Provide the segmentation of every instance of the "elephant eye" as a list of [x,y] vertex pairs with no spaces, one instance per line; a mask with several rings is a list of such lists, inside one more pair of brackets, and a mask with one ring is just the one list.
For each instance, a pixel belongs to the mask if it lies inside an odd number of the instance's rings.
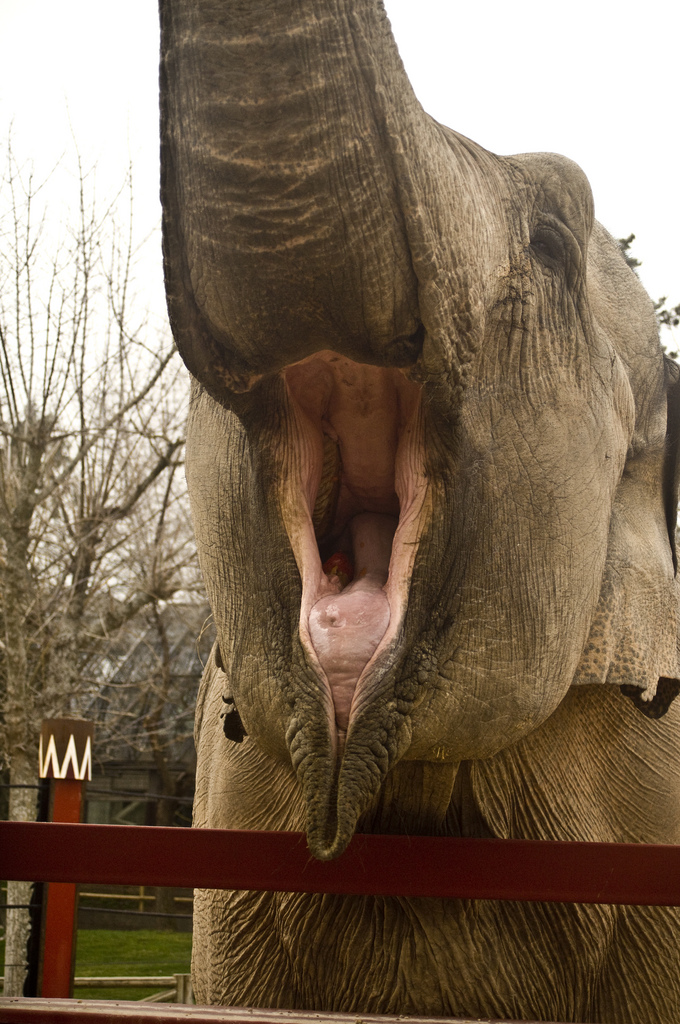
[[533,253],[543,266],[551,270],[556,270],[564,267],[567,254],[567,248],[561,234],[554,228],[542,224],[531,234],[530,247]]

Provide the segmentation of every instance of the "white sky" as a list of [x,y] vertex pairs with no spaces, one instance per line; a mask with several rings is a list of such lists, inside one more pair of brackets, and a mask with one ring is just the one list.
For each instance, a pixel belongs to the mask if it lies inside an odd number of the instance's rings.
[[[680,301],[680,90],[678,86],[678,40],[680,36],[680,4],[662,0],[571,0],[567,3],[529,0],[386,0],[386,7],[415,90],[426,109],[438,119],[499,154],[543,149],[560,152],[578,161],[589,176],[594,191],[597,216],[616,237],[636,233],[635,254],[645,262],[640,275],[654,299],[666,294],[674,304]],[[158,221],[157,60],[157,12],[155,0],[119,0],[113,5],[94,0],[0,0],[0,140],[13,120],[16,152],[33,157],[43,171],[54,164],[62,153],[72,157],[75,139],[87,166],[97,161],[98,188],[105,193],[121,182],[130,156],[134,165],[137,223],[143,230]],[[54,198],[73,181],[63,171],[54,180]],[[159,270],[149,290],[160,309]]]

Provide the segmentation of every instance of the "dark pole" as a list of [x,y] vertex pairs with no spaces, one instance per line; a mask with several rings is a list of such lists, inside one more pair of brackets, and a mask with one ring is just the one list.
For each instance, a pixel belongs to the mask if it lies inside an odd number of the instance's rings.
[[[44,897],[47,886],[41,881],[37,881],[32,884],[29,913],[30,919],[30,929],[27,947],[27,961],[28,967],[23,991],[24,997],[35,997],[39,995],[40,968],[42,939],[42,927],[44,907]],[[38,793],[38,807],[36,821],[45,822],[49,820],[50,798],[50,780],[41,778]]]

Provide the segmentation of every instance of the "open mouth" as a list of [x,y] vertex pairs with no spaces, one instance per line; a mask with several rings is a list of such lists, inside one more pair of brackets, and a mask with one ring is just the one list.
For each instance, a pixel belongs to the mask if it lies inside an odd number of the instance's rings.
[[398,639],[407,607],[411,574],[427,506],[420,386],[408,380],[400,370],[356,363],[332,352],[321,352],[282,371],[288,394],[287,434],[283,442],[280,496],[282,516],[303,581],[299,633],[309,661],[328,693],[333,735],[341,748],[350,722],[383,673],[379,669]]

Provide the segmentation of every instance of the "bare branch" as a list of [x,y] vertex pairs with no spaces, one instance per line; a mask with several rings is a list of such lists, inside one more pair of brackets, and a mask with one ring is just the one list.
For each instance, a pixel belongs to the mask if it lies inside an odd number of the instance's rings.
[[[126,517],[145,493],[153,482],[157,479],[164,470],[173,464],[172,459],[174,452],[184,444],[184,440],[180,439],[168,444],[165,454],[161,457],[147,475],[134,489],[125,504],[106,511],[106,517],[112,519],[120,519]],[[167,492],[163,507],[163,511],[167,503]]]
[[35,499],[36,504],[44,502],[69,478],[73,471],[84,459],[87,454],[101,437],[117,423],[121,421],[128,412],[140,404],[144,398],[148,395],[162,375],[176,351],[173,347],[160,360],[157,369],[141,392],[135,395],[106,421],[95,429],[90,436],[80,447],[72,459],[54,481],[37,495]]

